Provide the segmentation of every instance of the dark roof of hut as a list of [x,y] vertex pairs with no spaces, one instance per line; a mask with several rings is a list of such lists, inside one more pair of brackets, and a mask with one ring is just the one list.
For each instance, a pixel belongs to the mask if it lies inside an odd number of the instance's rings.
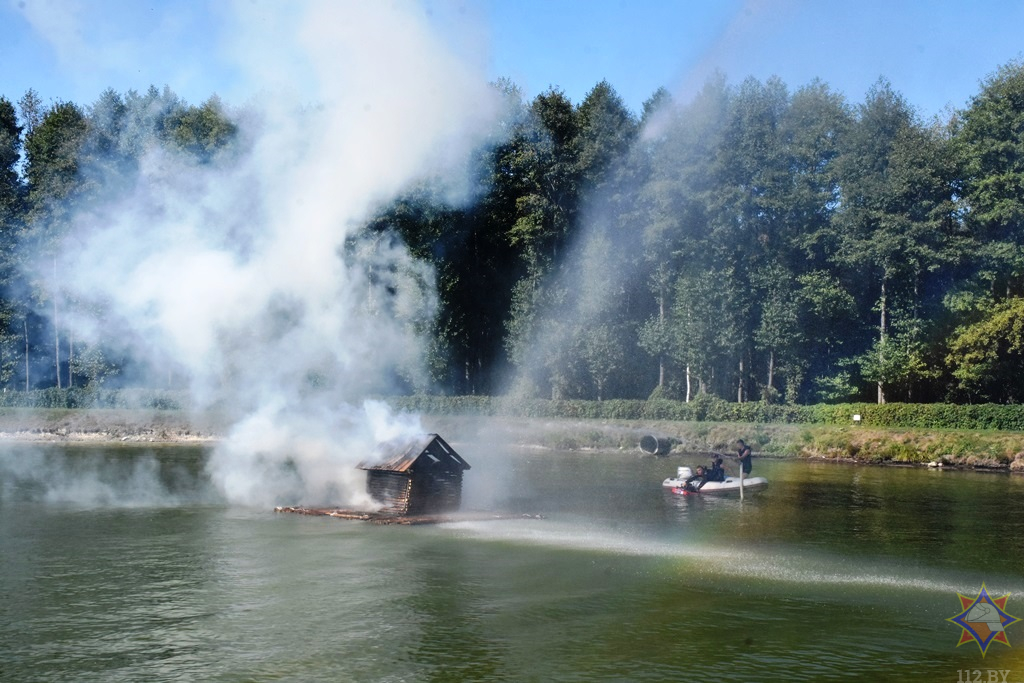
[[358,468],[366,470],[377,470],[397,472],[407,472],[421,456],[426,455],[436,462],[442,462],[451,469],[469,470],[471,466],[437,434],[424,434],[414,437],[394,440],[380,444],[376,450],[374,456],[359,463]]

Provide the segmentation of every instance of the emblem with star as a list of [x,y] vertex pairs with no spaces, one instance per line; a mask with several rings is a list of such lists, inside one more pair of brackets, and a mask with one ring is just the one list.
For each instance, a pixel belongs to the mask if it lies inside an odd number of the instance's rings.
[[1021,620],[1005,612],[1008,594],[998,598],[991,598],[984,583],[976,598],[958,593],[962,609],[960,613],[946,620],[961,626],[962,632],[958,646],[973,640],[977,643],[984,658],[990,644],[997,641],[1010,646],[1005,630],[1008,626]]

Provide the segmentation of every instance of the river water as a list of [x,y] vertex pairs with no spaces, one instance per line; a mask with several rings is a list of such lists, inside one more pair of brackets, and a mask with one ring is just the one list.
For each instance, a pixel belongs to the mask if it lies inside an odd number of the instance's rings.
[[1006,627],[1007,644],[992,642],[984,655],[974,641],[958,646],[962,628],[946,620],[962,612],[958,592],[975,598],[984,584],[993,598],[1009,594],[1004,611],[1024,618],[1024,477],[757,459],[754,473],[769,478],[770,487],[743,500],[667,494],[659,484],[681,464],[698,464],[696,457],[645,458],[632,454],[497,452],[456,445],[474,468],[466,473],[464,508],[540,516],[405,528],[226,506],[203,476],[203,448],[45,447],[7,444],[0,451],[0,681],[966,681],[993,671],[1009,672],[999,680],[1024,681],[1024,621]]

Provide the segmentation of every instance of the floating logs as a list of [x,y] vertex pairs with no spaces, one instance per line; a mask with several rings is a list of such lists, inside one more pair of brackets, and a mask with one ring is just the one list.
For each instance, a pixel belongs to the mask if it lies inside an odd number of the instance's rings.
[[390,525],[410,525],[433,524],[472,521],[489,521],[505,519],[543,519],[541,515],[520,514],[520,515],[492,513],[460,513],[456,512],[444,514],[399,515],[384,511],[366,511],[332,508],[313,508],[286,506],[277,506],[274,511],[280,513],[289,513],[316,516],[325,516],[349,520],[368,521],[375,524]]

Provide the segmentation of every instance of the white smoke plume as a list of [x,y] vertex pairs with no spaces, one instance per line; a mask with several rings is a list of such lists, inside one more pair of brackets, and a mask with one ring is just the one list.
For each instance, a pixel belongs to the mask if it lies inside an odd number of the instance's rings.
[[414,376],[423,344],[418,334],[434,309],[433,274],[428,265],[414,260],[400,242],[359,232],[374,210],[414,182],[427,177],[444,177],[450,198],[460,196],[467,154],[487,137],[498,108],[495,91],[433,31],[428,13],[416,4],[401,2],[322,2],[305,3],[235,3],[233,53],[259,92],[238,114],[244,150],[201,166],[154,147],[148,152],[132,188],[117,202],[76,217],[73,238],[60,258],[61,286],[70,297],[103,306],[105,340],[115,323],[122,326],[118,336],[134,355],[189,377],[197,409],[219,409],[234,415],[233,428],[212,456],[209,468],[215,484],[230,501],[243,504],[314,503],[367,504],[357,464],[375,443],[419,427],[414,419],[400,419],[366,396],[388,392],[396,375]]

